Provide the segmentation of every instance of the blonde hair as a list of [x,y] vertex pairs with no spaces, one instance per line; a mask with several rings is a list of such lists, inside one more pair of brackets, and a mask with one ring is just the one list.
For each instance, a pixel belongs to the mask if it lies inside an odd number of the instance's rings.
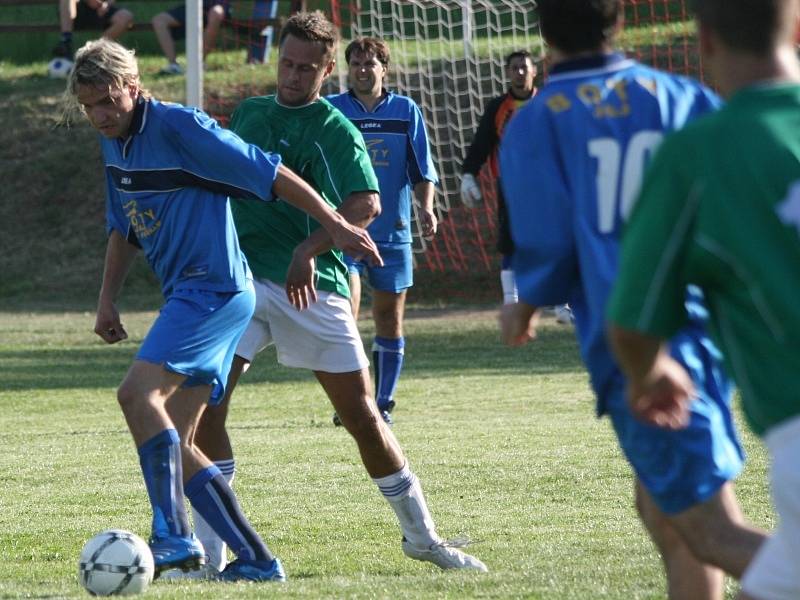
[[[106,86],[110,89],[123,89],[130,84],[139,84],[139,71],[135,53],[116,42],[103,38],[88,42],[77,51],[73,67],[67,81],[66,89],[63,96],[63,111],[62,122],[70,123],[76,115],[83,114],[83,109],[77,101],[77,92],[80,85],[99,87]],[[150,97],[147,90],[140,88],[138,93],[145,97]]]

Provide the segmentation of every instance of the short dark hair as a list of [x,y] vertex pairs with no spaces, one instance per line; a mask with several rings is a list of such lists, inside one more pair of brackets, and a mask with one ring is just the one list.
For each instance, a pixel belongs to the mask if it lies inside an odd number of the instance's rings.
[[300,12],[293,15],[285,22],[281,28],[279,39],[279,46],[282,45],[287,36],[291,35],[305,41],[319,43],[326,47],[325,56],[328,60],[334,56],[339,39],[339,34],[337,29],[320,10],[310,12]]
[[510,67],[511,61],[515,58],[522,58],[530,61],[535,67],[535,63],[532,55],[528,50],[519,49],[521,50],[516,50],[507,55],[505,59],[505,67]]
[[390,51],[388,46],[384,41],[377,38],[369,37],[362,37],[352,40],[345,49],[345,60],[349,65],[351,56],[355,52],[362,54],[373,54],[376,59],[386,67],[389,67],[390,57]]
[[604,44],[612,41],[622,9],[622,0],[539,0],[537,4],[542,34],[547,42],[562,51],[569,53],[597,50]]
[[781,36],[787,32],[783,29],[794,25],[790,16],[796,0],[693,0],[692,7],[700,23],[714,31],[726,45],[734,49],[750,52],[760,55],[770,52],[778,42]]

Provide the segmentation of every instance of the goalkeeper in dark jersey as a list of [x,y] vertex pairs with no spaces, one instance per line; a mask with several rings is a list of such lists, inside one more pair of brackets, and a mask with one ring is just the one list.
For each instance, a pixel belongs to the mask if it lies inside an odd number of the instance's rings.
[[[501,285],[504,304],[517,302],[517,290],[511,265],[511,255],[513,251],[513,243],[509,227],[507,208],[501,184],[497,154],[504,129],[518,109],[535,96],[537,89],[534,84],[537,68],[530,51],[516,50],[505,58],[505,70],[509,85],[508,91],[490,101],[485,110],[462,165],[461,199],[468,208],[477,208],[484,201],[478,178],[479,172],[487,162],[490,173],[496,184],[498,230],[496,246],[501,255]],[[562,323],[571,323],[573,319],[568,305],[560,305],[555,308],[556,319]]]

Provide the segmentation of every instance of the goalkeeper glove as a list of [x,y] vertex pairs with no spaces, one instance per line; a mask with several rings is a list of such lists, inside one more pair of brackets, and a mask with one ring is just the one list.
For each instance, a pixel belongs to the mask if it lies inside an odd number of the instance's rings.
[[460,191],[462,202],[465,206],[472,209],[477,208],[481,204],[483,199],[480,187],[474,176],[468,173],[462,174],[462,179]]

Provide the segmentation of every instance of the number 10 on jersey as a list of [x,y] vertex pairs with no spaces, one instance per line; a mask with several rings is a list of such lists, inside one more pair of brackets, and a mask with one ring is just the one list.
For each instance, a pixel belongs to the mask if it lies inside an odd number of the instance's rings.
[[623,222],[627,220],[640,189],[646,164],[663,138],[662,131],[642,130],[632,136],[626,147],[623,147],[619,140],[611,137],[594,138],[588,142],[588,151],[590,156],[597,159],[596,185],[598,216],[597,226],[600,233],[607,234],[614,231],[618,211]]

